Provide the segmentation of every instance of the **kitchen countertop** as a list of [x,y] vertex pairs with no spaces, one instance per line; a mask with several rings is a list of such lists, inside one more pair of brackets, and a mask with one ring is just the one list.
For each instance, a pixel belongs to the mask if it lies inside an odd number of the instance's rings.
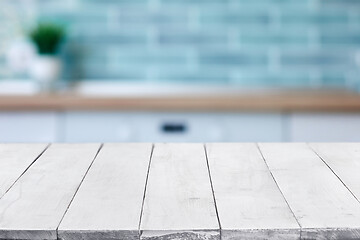
[[293,90],[291,91],[274,91],[228,92],[193,94],[189,94],[181,93],[177,94],[141,95],[102,95],[78,93],[37,94],[31,95],[0,95],[0,110],[5,111],[28,110],[133,110],[166,111],[335,111],[356,112],[360,111],[360,94],[346,91],[328,90],[318,91],[314,90],[298,91]]

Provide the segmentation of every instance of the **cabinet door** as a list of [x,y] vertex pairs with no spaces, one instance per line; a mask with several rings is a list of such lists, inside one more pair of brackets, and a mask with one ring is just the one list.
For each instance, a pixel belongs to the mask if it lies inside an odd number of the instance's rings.
[[59,115],[55,112],[0,112],[0,141],[3,142],[53,142],[58,141],[57,135],[58,121]]
[[332,142],[353,141],[360,141],[360,114],[330,113],[295,113],[290,116],[290,137],[291,141],[310,141]]
[[207,139],[214,140],[220,140],[220,134],[216,127],[213,119],[191,114],[181,113],[160,113],[138,112],[70,112],[65,114],[65,142],[119,142],[123,141],[144,142],[184,142],[191,141],[195,142]]
[[223,141],[224,137],[224,131],[220,123],[220,117],[218,114],[208,113],[188,113],[184,112],[182,113],[139,113],[134,115],[133,121],[136,126],[136,138],[138,141],[149,142],[204,142]]
[[65,115],[65,141],[70,142],[114,142],[123,141],[146,142],[197,142],[248,141],[282,141],[282,118],[280,114],[265,114],[247,113],[241,114],[235,113],[231,114],[219,113],[187,113],[143,112],[130,112],[126,113],[112,112],[70,112]]
[[132,116],[132,123],[136,126],[133,131],[136,141],[155,142],[224,142],[231,141],[235,142],[266,141],[282,141],[282,118],[280,114],[254,113],[220,113],[216,112],[200,113],[137,113]]
[[226,136],[225,141],[238,142],[279,142],[284,141],[284,120],[283,116],[279,113],[238,113],[236,114],[225,114],[223,115],[221,124],[223,127]]
[[129,115],[124,113],[96,111],[87,112],[68,112],[64,114],[64,142],[115,142],[134,141],[134,134],[133,130],[134,126],[129,118]]

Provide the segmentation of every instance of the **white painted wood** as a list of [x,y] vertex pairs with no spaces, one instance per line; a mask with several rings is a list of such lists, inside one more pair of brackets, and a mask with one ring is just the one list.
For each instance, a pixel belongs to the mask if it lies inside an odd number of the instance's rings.
[[297,222],[271,175],[255,143],[215,143],[206,145],[210,172],[221,226],[221,235],[223,240],[234,239],[300,239],[300,228]]
[[352,195],[348,190],[319,157],[304,143],[289,143],[285,144],[271,143],[263,143],[259,145],[263,155],[279,187],[286,199],[302,228],[302,239],[360,239],[360,204]]
[[66,144],[53,144],[44,153],[18,181],[14,185],[3,197],[0,201],[0,239],[57,239],[56,230],[75,193],[98,151],[100,144],[76,144],[72,145]]
[[105,144],[93,164],[82,184],[58,229],[58,235],[61,240],[92,239],[139,239],[139,225],[146,180],[152,148],[152,144],[146,143],[122,143],[114,144]]
[[149,172],[141,224],[141,239],[206,239],[210,240],[215,239],[219,239],[219,227],[208,172],[204,147],[202,144],[155,144]]
[[0,144],[0,199],[5,193],[26,170],[46,148],[47,144]]
[[321,157],[343,182],[357,198],[360,202],[360,143],[310,143],[310,147]]

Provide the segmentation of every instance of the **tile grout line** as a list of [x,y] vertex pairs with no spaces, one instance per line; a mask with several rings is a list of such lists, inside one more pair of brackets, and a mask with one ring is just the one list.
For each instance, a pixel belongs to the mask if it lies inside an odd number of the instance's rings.
[[142,218],[144,205],[145,200],[146,192],[148,181],[150,171],[151,161],[152,163],[152,158],[155,146],[155,144],[152,144],[152,148],[151,151],[148,165],[146,178],[145,183],[143,197],[141,209],[139,221],[138,228],[139,240],[141,236],[141,228],[140,230]]
[[256,146],[259,151],[260,154],[270,174],[282,196],[286,203],[293,216],[300,228],[300,238],[298,239],[302,239],[302,229],[303,229],[300,223],[296,217],[293,211],[284,195],[279,186],[271,170],[270,169],[269,165],[268,165],[262,152],[258,143],[255,143]]
[[18,181],[30,168],[44,153],[50,146],[52,144],[48,143],[47,145],[40,153],[29,165],[20,175],[11,185],[5,192],[1,197],[0,195],[0,199],[4,196],[5,196],[8,191],[10,191],[10,190]]
[[86,171],[77,188],[74,194],[63,215],[56,229],[56,236],[59,240],[58,229],[62,222],[72,203],[80,188],[88,173],[97,157],[104,145],[102,142],[94,157]]
[[360,198],[359,200],[356,196],[351,190],[343,181],[339,176],[328,164],[318,153],[318,152],[315,151],[315,149],[313,149],[309,143],[306,143],[306,144],[317,156],[317,157],[321,159],[321,160],[331,171],[338,179],[351,194],[360,204]]
[[220,219],[217,206],[215,195],[214,191],[213,184],[211,176],[211,172],[210,170],[208,156],[206,146],[206,144],[203,144],[203,146],[205,154],[207,166],[209,179],[210,180],[210,184],[212,192],[213,199],[216,213],[219,227],[219,232],[220,240],[222,239],[221,229],[222,229],[220,221]]

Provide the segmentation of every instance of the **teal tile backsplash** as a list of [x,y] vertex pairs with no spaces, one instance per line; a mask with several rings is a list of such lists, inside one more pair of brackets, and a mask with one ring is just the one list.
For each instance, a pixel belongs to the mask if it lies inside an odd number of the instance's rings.
[[[61,0],[28,0],[26,4],[26,18],[23,17],[25,0],[1,0],[0,5],[9,7],[16,12],[25,28],[39,20],[60,22],[68,28],[68,38],[62,49],[62,56],[65,61],[65,71],[62,77],[66,80],[100,80],[134,81],[234,85],[239,86],[309,88],[327,87],[346,88],[360,88],[360,0]],[[0,55],[0,78],[14,77],[13,73],[6,71],[6,63]],[[4,12],[0,10],[0,22],[9,30],[13,20],[3,16]],[[0,30],[0,39],[8,33]]]

